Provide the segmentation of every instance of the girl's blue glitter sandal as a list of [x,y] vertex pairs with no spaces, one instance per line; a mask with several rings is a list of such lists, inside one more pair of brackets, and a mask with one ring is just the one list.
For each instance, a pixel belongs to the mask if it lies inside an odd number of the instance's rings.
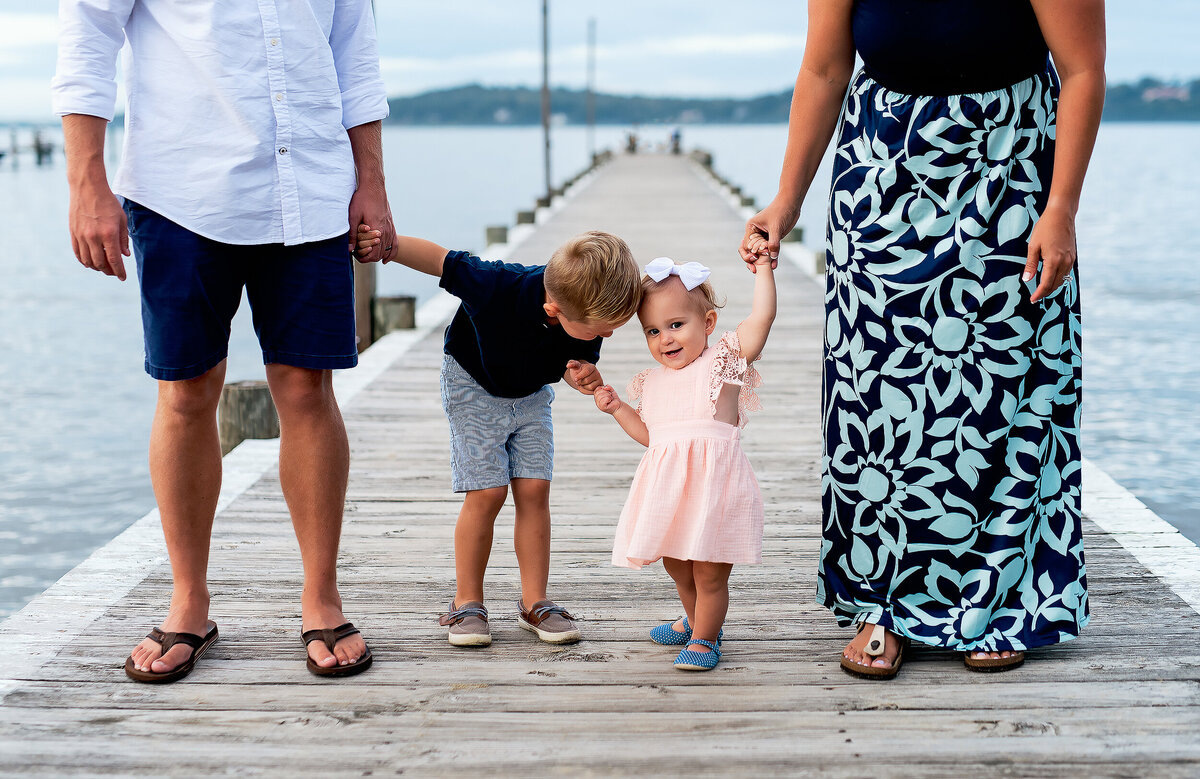
[[650,631],[649,635],[652,641],[661,645],[685,645],[690,641],[692,631],[685,615],[683,618],[683,632],[678,631],[673,628],[674,622],[665,623],[654,628]]
[[716,667],[721,657],[721,653],[717,643],[697,638],[693,638],[688,641],[689,644],[696,644],[704,646],[710,650],[709,652],[696,652],[686,648],[680,652],[674,662],[674,667],[679,670],[696,671],[708,671]]

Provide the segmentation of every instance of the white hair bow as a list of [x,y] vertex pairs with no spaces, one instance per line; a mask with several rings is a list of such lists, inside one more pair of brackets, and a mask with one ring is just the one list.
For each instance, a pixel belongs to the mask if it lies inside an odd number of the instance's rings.
[[709,268],[697,262],[689,262],[682,264],[677,264],[671,259],[667,257],[658,257],[645,266],[645,273],[656,282],[661,282],[671,275],[676,275],[680,277],[686,289],[691,290],[708,280],[711,272]]

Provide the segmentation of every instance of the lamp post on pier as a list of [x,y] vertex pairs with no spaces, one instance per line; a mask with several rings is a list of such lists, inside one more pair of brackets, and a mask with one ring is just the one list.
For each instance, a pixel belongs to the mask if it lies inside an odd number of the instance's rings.
[[543,78],[541,94],[541,106],[544,146],[544,156],[545,192],[547,198],[551,197],[552,189],[550,143],[550,131],[551,107],[549,83],[548,44],[548,0],[542,0],[542,64]]

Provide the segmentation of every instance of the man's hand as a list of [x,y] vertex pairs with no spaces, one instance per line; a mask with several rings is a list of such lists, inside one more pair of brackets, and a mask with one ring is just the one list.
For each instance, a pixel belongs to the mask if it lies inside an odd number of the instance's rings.
[[570,360],[567,365],[567,371],[564,377],[573,386],[582,393],[590,395],[594,394],[595,390],[603,385],[603,380],[596,366],[590,362],[575,360]]
[[593,397],[598,409],[608,414],[615,414],[620,408],[622,404],[620,399],[615,390],[609,385],[602,385],[594,391]]
[[[348,128],[347,133],[353,152],[358,185],[349,205],[348,224],[351,231],[348,250],[361,262],[389,261],[392,257],[396,234],[385,190],[380,120]],[[381,240],[367,252],[359,252],[356,243],[358,226],[365,224],[379,231]]]
[[103,187],[92,185],[72,187],[69,211],[69,228],[74,254],[82,265],[124,281],[127,276],[123,257],[130,255],[127,218],[118,200],[105,183]]
[[[385,190],[382,185],[363,185],[355,192],[351,200],[349,210],[349,223],[352,227],[349,248],[359,262],[386,262],[392,258],[396,234]],[[360,242],[362,236],[355,234],[361,226],[368,226],[379,233],[377,243],[364,249]]]
[[69,114],[63,117],[64,145],[70,194],[69,215],[69,230],[74,254],[82,265],[125,281],[126,273],[123,257],[130,255],[127,221],[123,209],[108,184],[103,158],[104,141],[107,123],[103,118],[79,114]]

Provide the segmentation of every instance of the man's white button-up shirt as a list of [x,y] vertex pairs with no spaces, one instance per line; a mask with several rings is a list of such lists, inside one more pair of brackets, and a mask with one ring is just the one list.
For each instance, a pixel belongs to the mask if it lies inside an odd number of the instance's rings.
[[202,236],[230,244],[303,243],[339,236],[348,231],[348,205],[355,188],[354,160],[346,129],[387,117],[388,106],[379,68],[374,22],[369,0],[61,0],[58,63],[52,89],[56,113],[114,118],[117,52],[128,42],[124,68],[127,97],[124,148],[113,190]]

